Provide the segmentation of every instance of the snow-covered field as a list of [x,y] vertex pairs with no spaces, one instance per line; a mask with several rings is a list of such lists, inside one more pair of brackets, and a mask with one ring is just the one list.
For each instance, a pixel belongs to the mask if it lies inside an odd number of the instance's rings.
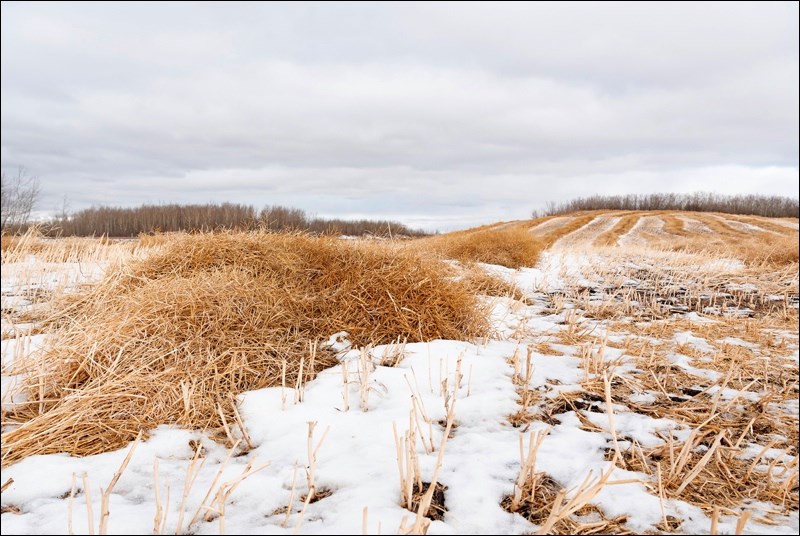
[[[798,327],[769,325],[755,335],[738,316],[746,307],[726,307],[707,297],[681,309],[680,299],[662,310],[662,319],[626,313],[653,308],[645,277],[673,259],[694,271],[723,271],[735,279],[742,269],[739,263],[726,261],[702,268],[673,253],[620,253],[613,266],[628,266],[610,275],[609,258],[561,250],[544,254],[536,268],[516,270],[486,265],[487,270],[517,284],[527,301],[491,297],[493,337],[473,342],[445,340],[368,348],[349,348],[345,334],[333,334],[330,343],[340,350],[340,364],[325,371],[301,390],[277,387],[243,393],[238,399],[241,424],[231,423],[230,435],[240,441],[233,449],[196,432],[166,425],[151,431],[148,438],[121,450],[82,458],[59,454],[29,457],[2,470],[2,534],[118,533],[263,534],[393,534],[410,530],[417,514],[402,506],[402,482],[418,463],[419,480],[444,485],[444,499],[433,499],[443,515],[423,526],[429,534],[534,534],[543,527],[507,507],[515,493],[530,442],[547,432],[535,454],[533,472],[567,491],[545,507],[547,513],[597,483],[585,502],[564,515],[584,533],[591,530],[642,533],[798,534],[797,493],[798,451],[781,429],[726,435],[726,423],[756,404],[778,422],[797,423]],[[41,345],[47,334],[13,337],[9,311],[36,307],[25,288],[75,284],[99,277],[100,265],[41,265],[30,259],[30,267],[3,264],[3,409],[25,400],[13,391],[17,378],[6,374],[15,359]],[[705,477],[704,466],[730,459],[751,468],[742,485],[760,475],[777,489],[786,486],[785,504],[765,502],[757,497],[720,503],[710,490],[703,505],[686,491]],[[788,396],[764,398],[769,382],[736,377],[727,357],[743,353],[783,379]],[[668,452],[664,467],[652,461],[658,448]],[[620,294],[619,288],[638,289],[639,294]],[[692,443],[708,430],[710,441]],[[703,411],[703,418],[678,417]],[[730,479],[743,477],[732,468]]]

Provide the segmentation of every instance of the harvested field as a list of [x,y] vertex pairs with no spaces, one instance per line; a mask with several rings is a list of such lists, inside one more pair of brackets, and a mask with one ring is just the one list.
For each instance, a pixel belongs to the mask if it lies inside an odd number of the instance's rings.
[[152,241],[62,244],[31,236],[3,243],[3,532],[8,534],[89,533],[102,526],[107,533],[366,533],[643,534],[747,533],[796,534],[798,527],[798,270],[796,221],[696,213],[596,211],[527,222],[511,222],[414,241],[345,240],[262,233],[164,236]]

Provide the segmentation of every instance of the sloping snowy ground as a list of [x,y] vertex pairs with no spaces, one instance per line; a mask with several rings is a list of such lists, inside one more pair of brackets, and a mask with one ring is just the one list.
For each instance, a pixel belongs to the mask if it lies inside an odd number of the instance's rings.
[[[504,496],[512,493],[519,469],[519,435],[550,427],[537,456],[536,471],[545,472],[567,489],[579,485],[591,470],[595,475],[611,466],[603,457],[612,440],[609,432],[584,430],[575,411],[563,412],[553,427],[534,420],[527,429],[512,427],[507,417],[520,408],[511,357],[531,343],[550,342],[562,355],[531,354],[533,371],[527,385],[546,399],[565,391],[578,390],[587,376],[577,347],[556,343],[555,335],[564,330],[568,308],[558,314],[549,313],[542,292],[557,290],[579,278],[583,257],[546,254],[537,269],[512,271],[499,267],[488,267],[511,279],[530,295],[532,306],[505,299],[495,300],[492,316],[497,339],[475,344],[459,341],[438,341],[405,345],[403,358],[395,368],[380,365],[388,347],[371,348],[369,375],[358,374],[363,365],[359,349],[341,351],[348,372],[346,388],[341,364],[328,370],[306,386],[302,397],[292,389],[270,388],[241,394],[240,414],[254,448],[240,455],[196,432],[161,426],[139,444],[109,499],[108,533],[139,534],[152,533],[159,504],[163,512],[158,532],[206,534],[318,534],[397,533],[404,516],[411,520],[414,514],[401,507],[394,427],[400,437],[413,426],[423,481],[431,480],[444,430],[446,395],[456,392],[455,427],[445,447],[440,482],[446,487],[444,520],[432,522],[428,534],[520,534],[534,532],[538,528],[519,515],[506,512],[499,505]],[[2,534],[96,533],[100,525],[101,497],[128,452],[129,448],[84,458],[55,455],[30,457],[2,471],[2,482],[14,481],[2,495],[2,504],[14,511],[2,514]],[[654,526],[663,518],[659,499],[645,485],[653,477],[616,468],[610,481],[634,481],[607,485],[593,501],[608,518],[627,515],[626,527],[635,532],[660,532]],[[655,432],[669,431],[681,439],[689,430],[668,419],[652,419],[615,403],[616,433],[647,446],[662,441]],[[683,520],[680,533],[708,533],[711,520],[698,508],[678,500],[665,500],[665,513]],[[308,492],[309,422],[314,422],[312,448],[317,450],[314,472],[316,489],[331,493],[303,509],[302,497]],[[798,516],[796,511],[773,527],[750,521],[745,533],[798,534]],[[619,360],[618,373],[633,370],[632,360],[619,349],[607,348],[603,360]],[[220,512],[203,518],[217,493],[232,489]],[[585,412],[585,416],[601,430],[608,430],[608,414]],[[7,338],[2,345],[4,365],[14,358],[17,343]],[[733,534],[737,517],[721,516],[718,532]],[[11,296],[21,281],[6,279],[4,266],[3,293]],[[677,342],[703,347],[704,340],[686,333]],[[698,371],[674,355],[674,363],[699,376],[712,371]],[[3,376],[3,398],[7,404],[6,392],[15,379]],[[203,445],[203,458],[191,463],[198,442]],[[637,402],[646,401],[653,393],[634,394]],[[366,385],[368,398],[363,408],[360,394]],[[458,362],[463,380],[456,386]],[[30,344],[41,344],[42,336],[36,336]],[[153,471],[158,462],[158,486]],[[411,415],[417,399],[416,419]],[[788,359],[797,360],[797,349]]]

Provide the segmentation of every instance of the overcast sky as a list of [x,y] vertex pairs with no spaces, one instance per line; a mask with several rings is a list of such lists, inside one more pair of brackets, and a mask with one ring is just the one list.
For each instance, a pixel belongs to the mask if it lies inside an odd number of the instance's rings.
[[123,206],[164,202],[195,203],[232,201],[260,206],[276,204],[300,208],[320,216],[392,218],[419,228],[446,230],[527,217],[546,203],[592,194],[707,191],[798,195],[798,48],[798,3],[638,4],[272,3],[2,3],[2,168],[9,173],[22,164],[41,179],[40,211],[58,211],[65,195],[73,211],[96,204]]

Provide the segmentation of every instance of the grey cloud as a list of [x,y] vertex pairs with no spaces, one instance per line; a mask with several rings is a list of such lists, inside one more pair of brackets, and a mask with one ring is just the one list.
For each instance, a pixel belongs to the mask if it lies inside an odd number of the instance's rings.
[[2,4],[2,167],[28,166],[42,177],[43,210],[53,209],[67,193],[74,209],[96,203],[236,201],[258,204],[286,203],[327,215],[362,214],[455,227],[526,216],[545,201],[595,193],[710,190],[796,195],[798,166],[798,21],[796,4],[391,4],[72,4]]

